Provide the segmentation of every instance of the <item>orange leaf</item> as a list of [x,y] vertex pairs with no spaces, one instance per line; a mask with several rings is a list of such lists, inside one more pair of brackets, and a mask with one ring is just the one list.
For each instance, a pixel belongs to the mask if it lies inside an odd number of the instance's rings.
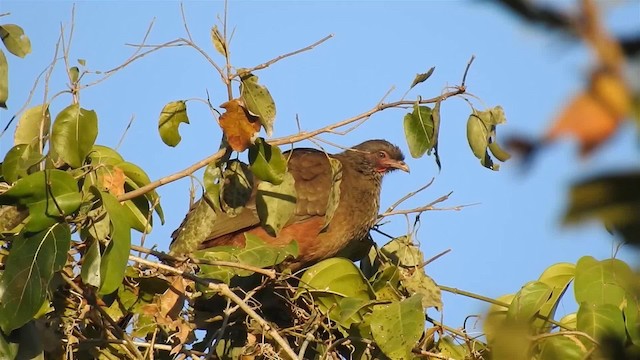
[[594,149],[612,136],[617,129],[623,117],[613,112],[601,101],[592,94],[588,92],[582,92],[575,96],[556,119],[545,135],[544,141],[551,141],[563,136],[569,135],[575,137],[578,141],[580,145],[580,152],[583,156],[587,155]]
[[219,118],[219,123],[226,137],[229,144],[233,150],[241,152],[248,148],[251,144],[255,133],[259,131],[260,127],[260,123],[257,118],[249,114],[243,106],[242,102],[237,98],[219,105],[227,111]]
[[113,166],[109,171],[105,171],[102,175],[102,181],[103,188],[113,195],[118,196],[123,195],[125,191],[124,192],[125,176],[124,171],[116,166]]

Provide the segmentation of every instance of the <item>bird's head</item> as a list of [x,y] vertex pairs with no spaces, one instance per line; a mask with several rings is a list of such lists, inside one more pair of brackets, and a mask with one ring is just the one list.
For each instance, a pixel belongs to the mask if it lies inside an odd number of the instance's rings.
[[404,161],[404,156],[399,148],[385,140],[368,140],[347,150],[347,152],[353,152],[357,156],[361,156],[365,164],[375,172],[383,175],[391,171],[398,169],[409,173],[409,168]]

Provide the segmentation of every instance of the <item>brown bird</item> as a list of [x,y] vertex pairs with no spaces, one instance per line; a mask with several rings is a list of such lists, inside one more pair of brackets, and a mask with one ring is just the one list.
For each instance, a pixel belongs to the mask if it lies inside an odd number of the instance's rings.
[[[283,154],[288,160],[288,170],[295,180],[296,198],[296,208],[293,216],[275,237],[260,226],[254,195],[238,216],[231,217],[223,213],[218,214],[212,231],[199,248],[205,248],[224,245],[245,246],[245,232],[253,233],[272,245],[285,245],[294,240],[298,242],[299,255],[290,266],[294,270],[334,256],[342,256],[354,259],[360,258],[365,254],[356,254],[368,241],[368,233],[378,217],[382,177],[397,168],[409,173],[409,168],[404,162],[404,156],[398,147],[384,140],[369,140],[340,153],[333,155],[309,148],[297,148]],[[334,180],[329,157],[338,160],[342,166],[339,203],[329,223],[324,223]],[[181,226],[172,235],[175,242],[189,217],[189,213]]]

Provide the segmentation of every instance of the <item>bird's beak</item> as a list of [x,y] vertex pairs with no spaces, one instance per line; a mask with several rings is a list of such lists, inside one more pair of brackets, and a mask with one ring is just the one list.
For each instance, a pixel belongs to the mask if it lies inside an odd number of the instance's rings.
[[388,166],[391,168],[393,168],[401,170],[405,172],[410,173],[410,169],[408,165],[403,161],[398,161],[394,160],[388,162]]

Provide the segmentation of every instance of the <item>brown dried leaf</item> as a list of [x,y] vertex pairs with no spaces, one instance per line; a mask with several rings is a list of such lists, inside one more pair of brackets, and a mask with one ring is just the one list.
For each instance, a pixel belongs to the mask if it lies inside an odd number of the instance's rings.
[[169,287],[159,299],[159,306],[160,312],[159,316],[165,317],[173,320],[177,319],[186,299],[184,294],[185,290],[185,286],[184,279],[180,276],[174,276]]
[[233,150],[241,152],[250,146],[255,135],[259,130],[261,125],[257,118],[249,114],[243,105],[242,101],[237,98],[219,105],[227,111],[219,118],[219,123],[229,143]]

